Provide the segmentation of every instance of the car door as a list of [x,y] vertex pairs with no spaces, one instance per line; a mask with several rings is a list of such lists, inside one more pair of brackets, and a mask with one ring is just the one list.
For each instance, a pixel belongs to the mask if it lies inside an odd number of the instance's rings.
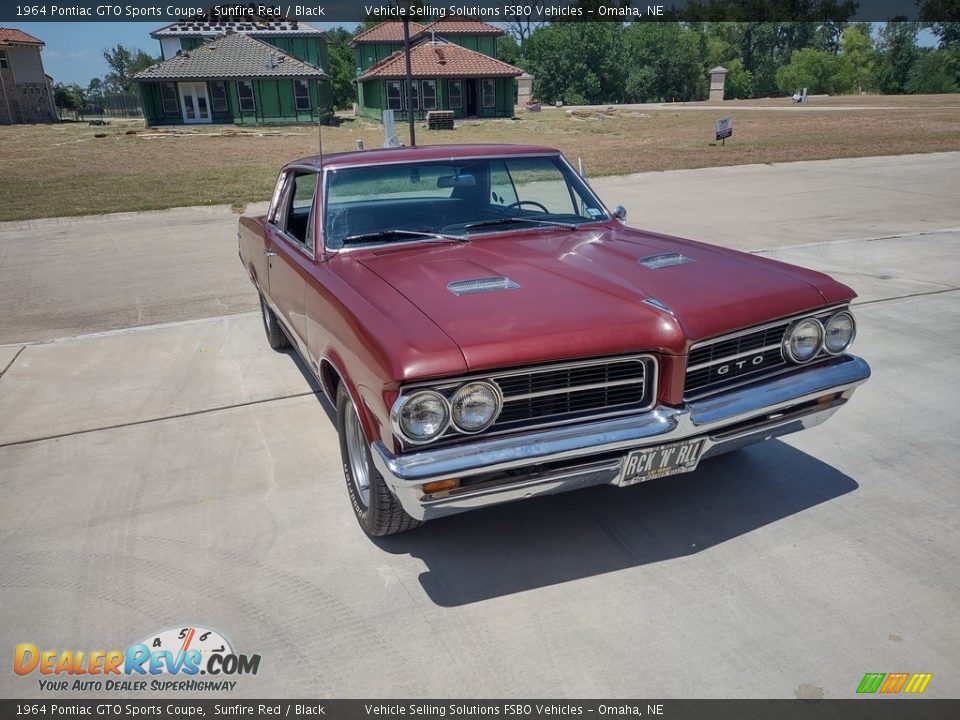
[[269,246],[274,254],[269,257],[268,273],[270,295],[277,308],[286,327],[296,335],[294,339],[305,351],[306,331],[305,294],[315,259],[314,206],[318,176],[315,171],[294,169],[287,173],[278,208],[269,226],[271,235]]

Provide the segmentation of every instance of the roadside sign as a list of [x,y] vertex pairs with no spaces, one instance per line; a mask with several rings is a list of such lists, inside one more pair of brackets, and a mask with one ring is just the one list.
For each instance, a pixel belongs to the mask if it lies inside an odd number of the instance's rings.
[[724,140],[727,138],[732,136],[733,128],[733,120],[731,115],[726,117],[722,118],[715,121],[716,139],[717,141]]

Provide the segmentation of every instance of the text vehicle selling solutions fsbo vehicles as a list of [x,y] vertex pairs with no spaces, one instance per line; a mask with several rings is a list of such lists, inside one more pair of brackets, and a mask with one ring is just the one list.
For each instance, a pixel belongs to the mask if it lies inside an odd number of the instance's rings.
[[847,352],[856,332],[851,289],[821,273],[724,248],[625,227],[622,207],[610,211],[558,151],[543,146],[461,145],[344,152],[294,161],[282,169],[266,216],[240,218],[240,258],[260,295],[265,331],[273,348],[296,347],[334,405],[347,490],[360,526],[372,536],[410,529],[424,520],[523,498],[603,484],[624,486],[692,470],[705,458],[821,423],[845,403],[871,373],[867,363]]

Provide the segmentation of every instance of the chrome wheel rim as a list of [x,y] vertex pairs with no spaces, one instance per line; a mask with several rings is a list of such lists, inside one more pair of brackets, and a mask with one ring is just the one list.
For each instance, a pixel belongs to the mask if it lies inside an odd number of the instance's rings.
[[356,495],[364,507],[369,507],[370,485],[370,470],[367,457],[364,435],[357,412],[351,403],[350,409],[351,411],[346,423],[346,441],[351,473],[351,477]]

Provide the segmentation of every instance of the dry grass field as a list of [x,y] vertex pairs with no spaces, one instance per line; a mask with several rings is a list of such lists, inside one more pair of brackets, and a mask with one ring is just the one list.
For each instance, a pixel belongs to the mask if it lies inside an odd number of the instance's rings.
[[[452,131],[429,131],[418,124],[417,143],[506,142],[541,144],[561,148],[574,163],[580,157],[590,176],[698,167],[960,150],[960,95],[813,98],[808,106],[795,107],[786,99],[648,106],[602,107],[523,113],[513,120],[465,121]],[[230,204],[237,207],[268,197],[279,166],[292,159],[317,152],[317,128],[308,126],[243,129],[215,125],[172,130],[145,130],[142,121],[117,121],[106,127],[72,124],[0,127],[0,221],[212,204]],[[361,138],[368,149],[382,145],[382,129],[378,123],[350,118],[336,128],[322,128],[325,152],[351,150]],[[726,114],[734,117],[734,136],[721,148],[713,142],[713,120]],[[401,140],[407,142],[406,125],[401,126]]]

